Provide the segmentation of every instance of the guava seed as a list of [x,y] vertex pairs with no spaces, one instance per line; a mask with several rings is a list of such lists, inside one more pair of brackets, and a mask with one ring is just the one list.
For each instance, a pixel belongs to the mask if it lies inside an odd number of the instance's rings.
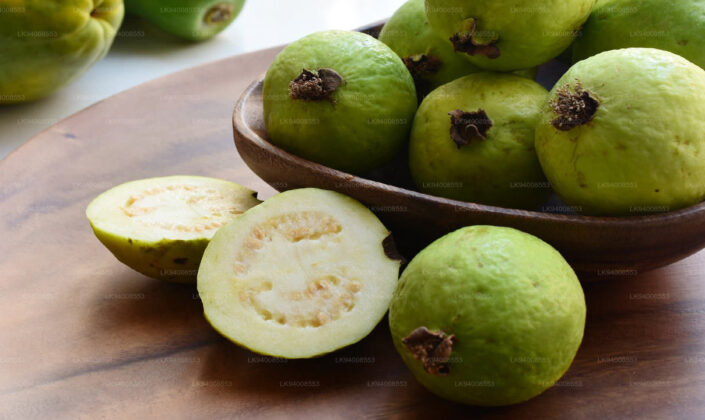
[[292,99],[309,101],[332,100],[331,96],[343,82],[342,76],[333,69],[319,69],[315,73],[304,68],[301,74],[289,84],[289,94]]
[[467,31],[459,32],[450,37],[450,40],[453,45],[456,52],[461,52],[466,53],[472,56],[477,55],[484,55],[490,59],[495,59],[501,57],[501,51],[496,45],[497,39],[488,42],[478,41],[476,36],[477,28],[477,24],[476,20],[471,18],[466,21]]
[[593,119],[600,105],[598,101],[590,92],[583,89],[579,82],[571,89],[569,85],[564,86],[557,91],[557,99],[551,101],[551,106],[557,117],[552,121],[552,125],[557,129],[563,131],[568,131],[574,128],[588,123]]
[[430,374],[438,376],[446,376],[450,374],[450,369],[448,362],[452,352],[452,346],[458,342],[454,335],[446,335],[443,331],[433,332],[429,331],[426,327],[419,327],[413,331],[406,337],[402,339],[403,344],[408,348],[414,358],[420,361],[423,365],[425,371]]
[[494,125],[484,110],[479,109],[475,112],[466,112],[462,110],[457,110],[450,112],[451,122],[450,136],[459,149],[469,144],[475,139],[486,140],[489,129]]

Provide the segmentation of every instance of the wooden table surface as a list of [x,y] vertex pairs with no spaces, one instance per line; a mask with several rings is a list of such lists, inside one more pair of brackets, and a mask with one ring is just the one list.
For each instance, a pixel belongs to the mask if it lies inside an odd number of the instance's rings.
[[584,342],[569,373],[553,388],[534,400],[512,407],[490,409],[467,407],[439,400],[417,384],[394,351],[385,320],[368,338],[353,346],[317,360],[281,361],[255,355],[221,338],[206,324],[195,287],[162,283],[143,276],[120,264],[94,237],[83,213],[88,202],[101,191],[131,179],[176,174],[196,174],[231,179],[269,196],[274,193],[243,164],[232,145],[231,111],[240,92],[265,70],[277,51],[273,49],[210,64],[148,83],[100,103],[60,123],[41,134],[0,163],[0,355],[0,418],[362,418],[588,418],[705,418],[705,252],[651,273],[605,272],[600,281],[585,284],[589,317]]

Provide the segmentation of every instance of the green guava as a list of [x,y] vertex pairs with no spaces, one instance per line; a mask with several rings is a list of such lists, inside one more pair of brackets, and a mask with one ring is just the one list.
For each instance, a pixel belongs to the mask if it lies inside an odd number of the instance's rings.
[[417,104],[416,92],[413,79],[401,59],[383,43],[366,34],[336,30],[314,33],[287,46],[275,59],[268,71],[264,83],[264,116],[267,130],[272,143],[290,152],[310,160],[341,170],[362,173],[382,165],[394,158],[405,146]]
[[669,51],[679,55],[705,69],[705,0],[672,1],[654,0],[600,0],[583,29],[581,37],[576,40],[573,51],[574,63],[604,51],[631,47],[648,47]]
[[52,1],[32,0],[28,1],[5,1],[0,3],[0,54],[2,61],[0,68],[0,104],[28,102],[47,96],[78,78],[103,57],[109,49],[123,18],[124,9],[122,0],[78,0]]
[[143,274],[154,278],[183,283],[193,283],[204,251],[208,243],[218,229],[238,217],[248,209],[260,203],[255,197],[256,193],[237,184],[224,180],[195,176],[171,176],[139,180],[122,184],[107,191],[95,198],[87,207],[86,214],[96,236],[120,261]]
[[605,52],[575,64],[555,85],[543,110],[536,132],[536,149],[545,174],[555,190],[566,202],[586,214],[603,215],[618,215],[675,210],[698,203],[705,198],[705,165],[701,164],[705,153],[705,96],[705,71],[681,57],[666,51],[652,49],[632,48]]
[[547,96],[548,92],[536,82],[513,75],[492,73],[475,73],[442,86],[426,97],[419,108],[413,124],[409,149],[409,163],[412,177],[421,192],[458,200],[505,207],[534,208],[546,201],[550,192],[534,149],[534,129]]
[[203,303],[205,316],[213,327],[231,341],[258,353],[285,358],[309,358],[327,353],[357,342],[369,334],[385,315],[398,280],[400,262],[388,256],[393,245],[389,232],[371,211],[353,199],[335,192],[316,189],[300,189],[281,193],[259,205],[216,233],[204,255],[198,275],[198,291]]
[[235,20],[244,6],[245,0],[125,0],[125,7],[127,12],[141,17],[147,20],[158,28],[168,33],[188,40],[199,41],[211,38],[229,26],[231,22]]
[[429,22],[434,31],[452,44],[455,49],[476,66],[490,70],[507,71],[531,68],[544,63],[559,55],[572,43],[581,27],[590,15],[596,0],[545,0],[540,2],[504,0],[426,0],[426,11]]
[[[384,26],[378,38],[400,56],[412,75],[416,84],[417,92],[420,96],[424,96],[437,87],[466,75],[482,71],[453,50],[452,45],[432,31],[425,14],[424,0],[409,0],[397,10]],[[536,68],[517,72],[521,76],[533,79],[536,75]]]
[[440,397],[466,404],[488,406],[510,405],[533,398],[552,386],[570,367],[582,340],[586,316],[586,307],[582,288],[573,270],[556,250],[536,237],[510,228],[487,226],[471,226],[456,231],[437,240],[417,255],[403,272],[390,306],[389,321],[394,345],[408,367],[423,386]]

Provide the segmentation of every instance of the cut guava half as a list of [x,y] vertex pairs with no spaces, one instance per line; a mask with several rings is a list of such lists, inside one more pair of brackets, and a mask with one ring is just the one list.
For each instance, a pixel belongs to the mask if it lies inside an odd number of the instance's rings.
[[256,193],[236,183],[218,179],[196,176],[170,176],[139,180],[121,184],[99,195],[87,207],[86,214],[96,236],[120,261],[141,273],[154,278],[184,283],[193,283],[205,248],[217,230],[260,202],[256,197]]
[[198,274],[198,289],[206,318],[217,331],[230,340],[257,353],[285,358],[309,358],[325,354],[357,342],[369,334],[386,313],[398,280],[400,263],[390,251],[390,233],[371,211],[353,199],[335,192],[316,189],[298,189],[278,194],[218,231],[206,250]]

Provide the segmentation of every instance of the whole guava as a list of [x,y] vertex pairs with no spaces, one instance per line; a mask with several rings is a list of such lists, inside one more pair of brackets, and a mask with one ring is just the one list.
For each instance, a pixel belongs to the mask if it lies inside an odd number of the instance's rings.
[[534,149],[534,131],[548,92],[536,82],[515,75],[491,73],[475,73],[441,86],[426,97],[419,108],[414,121],[409,148],[409,164],[414,181],[422,192],[453,199],[492,205],[533,209],[546,201],[550,192]]
[[271,142],[290,152],[310,160],[345,171],[361,173],[385,164],[397,155],[406,143],[417,104],[416,92],[413,79],[401,59],[383,43],[368,35],[356,32],[334,30],[315,33],[290,44],[275,59],[266,74],[263,93],[265,123]]
[[555,85],[543,110],[536,132],[536,149],[545,174],[556,192],[569,204],[587,214],[604,215],[624,215],[675,210],[698,203],[705,198],[705,165],[701,162],[705,154],[705,96],[705,71],[682,57],[657,49],[630,48],[605,52],[575,64]]
[[406,364],[420,383],[438,396],[461,403],[486,406],[509,405],[525,401],[542,393],[562,377],[572,363],[583,337],[586,315],[586,307],[582,288],[573,270],[556,250],[536,237],[510,228],[471,225],[440,238],[417,255],[403,272],[390,306],[389,321],[394,345]]
[[539,2],[532,0],[426,0],[426,13],[433,30],[452,44],[454,48],[475,65],[490,70],[508,71],[530,68],[542,64],[559,55],[572,43],[583,24],[589,16],[597,0],[546,0]]
[[244,6],[245,0],[125,0],[125,7],[128,13],[134,14],[144,18],[163,31],[188,40],[199,41],[211,38],[229,26],[239,14]]
[[32,101],[46,96],[68,84],[80,76],[103,57],[109,49],[123,19],[124,9],[122,0],[76,0],[58,1],[33,0],[18,2],[3,3],[0,18],[0,104],[18,103]]
[[674,52],[705,69],[705,0],[672,1],[654,0],[600,0],[583,28],[581,37],[576,40],[573,49],[573,57],[574,63],[604,51],[632,47],[648,47]]
[[[437,87],[466,75],[478,72],[482,70],[471,63],[453,50],[452,45],[438,35],[431,29],[425,13],[424,0],[409,0],[397,10],[393,16],[386,22],[379,36],[379,40],[387,45],[401,57],[414,78],[419,95],[424,96]],[[536,69],[517,71],[518,75],[530,78],[534,78],[536,74]]]

